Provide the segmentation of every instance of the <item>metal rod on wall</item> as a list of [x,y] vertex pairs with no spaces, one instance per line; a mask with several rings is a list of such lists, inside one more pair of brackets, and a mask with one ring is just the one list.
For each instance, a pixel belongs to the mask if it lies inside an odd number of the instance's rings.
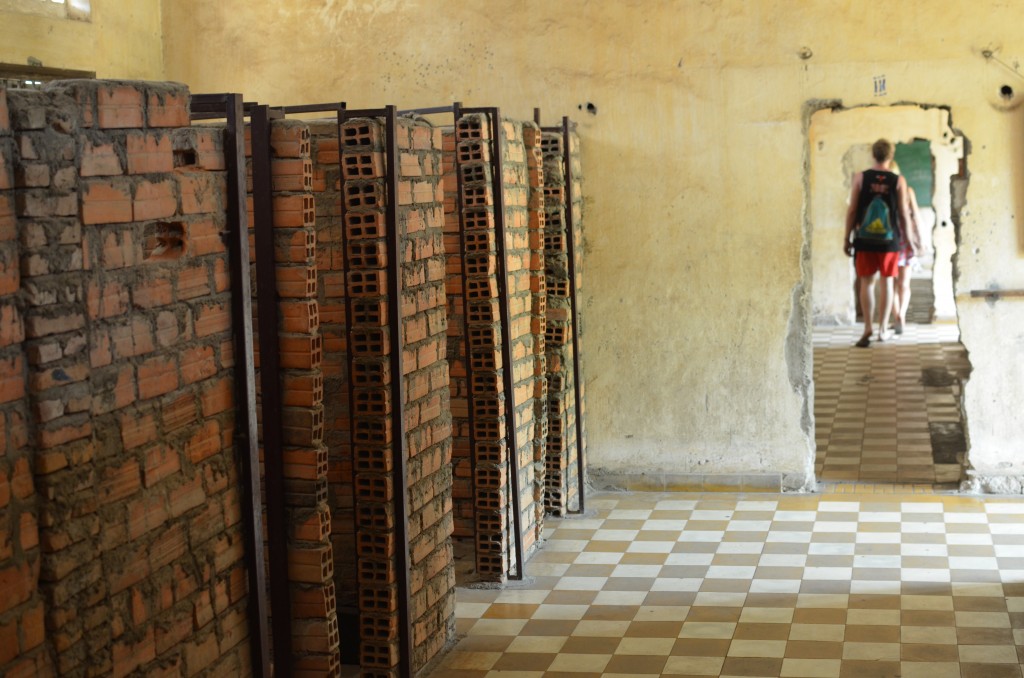
[[392,320],[389,324],[391,349],[392,389],[392,422],[394,445],[393,481],[398,517],[396,521],[396,540],[398,544],[396,568],[398,573],[397,590],[399,605],[399,673],[410,678],[413,674],[412,665],[412,641],[409,544],[408,525],[408,487],[407,464],[408,449],[406,431],[405,404],[403,398],[404,367],[402,337],[402,271],[403,255],[402,238],[398,222],[399,156],[397,137],[397,107],[390,105],[385,108],[386,126],[386,178],[387,188],[386,221],[389,240],[388,273],[388,298]]
[[250,647],[253,673],[258,678],[270,678],[273,674],[270,659],[267,624],[266,584],[264,566],[263,529],[260,502],[259,458],[256,408],[251,297],[249,267],[249,245],[246,209],[243,102],[240,94],[196,94],[191,97],[192,119],[225,118],[227,122],[224,143],[224,152],[227,170],[227,207],[233,337],[236,360],[235,384],[239,405],[236,409],[235,444],[240,463],[242,512],[247,525],[246,544],[249,596]]
[[292,669],[292,643],[291,610],[285,513],[285,497],[279,331],[273,220],[273,206],[270,146],[270,119],[282,117],[280,111],[271,111],[268,106],[258,105],[250,109],[250,128],[253,188],[254,239],[260,358],[261,403],[264,459],[264,479],[267,525],[267,546],[269,562],[271,611],[274,669],[277,676],[290,676]]
[[565,166],[566,238],[568,253],[568,263],[569,297],[571,316],[571,336],[573,355],[573,378],[575,402],[575,410],[578,494],[578,511],[572,513],[582,514],[585,510],[585,470],[583,420],[580,363],[579,330],[579,318],[577,304],[577,285],[575,227],[573,212],[574,199],[572,165],[570,146],[571,133],[570,120],[565,116],[562,125],[564,161]]

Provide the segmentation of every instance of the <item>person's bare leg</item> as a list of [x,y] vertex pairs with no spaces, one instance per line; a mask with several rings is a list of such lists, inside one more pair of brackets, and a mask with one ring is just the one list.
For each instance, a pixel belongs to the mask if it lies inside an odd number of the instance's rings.
[[859,288],[862,314],[864,322],[864,331],[860,343],[870,339],[873,333],[874,305],[874,282],[876,274],[869,276],[859,276]]
[[879,340],[883,340],[888,339],[891,334],[887,328],[889,319],[893,306],[892,302],[894,286],[894,277],[881,277],[880,300],[882,315],[880,322],[879,335]]
[[904,266],[899,268],[898,277],[896,283],[896,293],[894,303],[894,310],[896,317],[898,331],[901,332],[906,321],[906,315],[909,308],[911,290],[910,288],[911,276],[910,266]]

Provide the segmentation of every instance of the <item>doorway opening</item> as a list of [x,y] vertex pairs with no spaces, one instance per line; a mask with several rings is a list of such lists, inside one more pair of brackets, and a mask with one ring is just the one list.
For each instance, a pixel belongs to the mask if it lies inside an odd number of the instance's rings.
[[[959,210],[964,203],[967,180],[964,137],[952,128],[948,108],[900,105],[891,107],[821,108],[810,115],[808,205],[811,251],[815,461],[815,475],[819,484],[869,483],[911,485],[943,490],[958,490],[967,453],[966,425],[961,404],[962,388],[971,371],[966,351],[960,342],[953,286]],[[841,249],[853,173],[871,166],[870,145],[880,137],[897,143],[897,164],[918,197],[922,246],[918,258],[911,263],[910,305],[903,333],[888,342],[872,342],[868,349],[853,346],[862,333],[852,261]]]

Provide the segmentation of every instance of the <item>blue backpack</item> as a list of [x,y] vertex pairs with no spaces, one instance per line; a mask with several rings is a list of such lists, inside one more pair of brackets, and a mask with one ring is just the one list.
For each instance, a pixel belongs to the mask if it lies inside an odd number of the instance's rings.
[[887,243],[895,240],[896,234],[890,209],[887,203],[879,196],[875,196],[868,205],[864,213],[861,223],[858,228],[856,235],[857,239],[879,243]]

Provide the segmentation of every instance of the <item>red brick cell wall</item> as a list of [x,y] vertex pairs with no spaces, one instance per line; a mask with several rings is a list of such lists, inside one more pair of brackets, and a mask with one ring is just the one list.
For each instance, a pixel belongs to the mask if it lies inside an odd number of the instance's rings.
[[[25,373],[26,367],[24,318],[20,309],[20,251],[15,213],[14,141],[9,122],[6,91],[0,88],[0,675],[42,675],[53,672],[49,643],[44,643],[44,615],[43,598],[38,590],[41,556],[39,541],[39,514],[36,506],[27,423],[29,418]],[[32,182],[22,170],[18,173],[19,187]]]
[[585,416],[576,409],[572,337],[575,330],[570,307],[569,250],[566,230],[570,216],[574,216],[575,254],[577,266],[577,290],[581,282],[582,258],[582,218],[578,153],[573,155],[573,190],[567,190],[563,134],[559,132],[544,132],[542,139],[545,175],[545,216],[544,249],[548,297],[545,327],[546,337],[548,392],[548,432],[545,461],[547,471],[545,501],[546,510],[551,514],[562,515],[578,506],[579,488],[577,457],[582,446],[578,444],[576,418]]
[[454,536],[472,539],[475,533],[472,455],[469,412],[469,385],[467,379],[465,322],[464,307],[462,235],[462,223],[458,208],[458,179],[455,154],[456,136],[454,128],[442,128],[442,184],[444,192],[444,248],[446,259],[445,287],[447,296],[448,329],[447,334],[447,355],[450,377],[450,406],[453,434],[453,448],[452,455]]
[[544,392],[544,374],[537,357],[544,352],[544,337],[541,331],[541,319],[537,314],[539,289],[537,281],[540,265],[538,253],[531,245],[537,245],[536,237],[531,238],[531,189],[523,123],[506,119],[498,126],[502,134],[502,186],[505,215],[505,254],[510,331],[517,452],[514,459],[510,459],[519,478],[522,542],[524,557],[528,558],[542,528],[543,462],[537,455],[539,442],[543,440],[544,420],[537,417],[539,403],[537,396]]
[[441,130],[422,122],[399,118],[397,131],[399,153],[399,197],[398,226],[402,241],[402,322],[405,377],[404,381],[407,440],[408,524],[413,668],[422,668],[454,638],[455,575],[451,539],[453,529],[452,496],[452,430],[446,340],[447,325],[445,284],[446,260],[443,242],[444,227]]
[[[15,188],[24,309],[31,458],[39,527],[38,584],[49,642],[58,674],[162,675],[243,674],[249,672],[246,578],[234,437],[234,383],[227,254],[223,239],[226,178],[218,131],[188,128],[188,90],[178,85],[72,80],[38,92],[8,92],[14,133],[13,167],[20,184]],[[20,468],[22,458],[8,452],[7,464]],[[35,595],[22,604],[32,610]]]
[[504,395],[501,324],[498,301],[497,266],[497,241],[495,225],[495,198],[492,181],[491,129],[489,118],[482,114],[469,114],[456,120],[456,166],[459,177],[462,256],[466,272],[463,303],[468,323],[466,344],[469,357],[469,371],[472,376],[471,391],[472,451],[475,556],[477,574],[484,580],[504,581],[510,565],[510,505],[508,475],[509,458],[503,400]]
[[[445,339],[446,331],[440,136],[431,126],[401,118],[396,131],[399,152],[398,195],[388,195],[385,179],[385,127],[379,119],[356,119],[342,125],[342,189],[346,243],[347,299],[352,323],[348,339],[350,372],[353,380],[352,439],[355,475],[356,542],[361,640],[360,661],[364,676],[397,676],[402,622],[398,582],[408,574],[401,570],[395,496],[403,490],[393,483],[392,469],[404,461],[406,467],[408,560],[412,665],[420,669],[447,644],[454,631],[454,574],[451,545],[451,430]],[[400,266],[401,299],[391,299],[387,283],[387,266]],[[398,431],[393,430],[392,413],[399,405],[405,409],[405,458]],[[402,351],[403,375],[392,374],[390,361],[394,351]],[[400,253],[388,252],[389,228],[398,228]],[[397,224],[387,225],[387,204],[397,200]],[[393,402],[391,384],[401,378],[402,403]],[[399,323],[400,345],[392,345],[390,328]]]
[[328,456],[328,501],[331,514],[330,537],[334,560],[334,579],[343,654],[346,663],[358,663],[358,588],[353,496],[353,468],[349,397],[349,361],[347,345],[344,244],[341,210],[341,171],[337,120],[310,122],[315,212],[317,290],[323,351],[322,368],[324,387],[324,439]]
[[[574,238],[575,290],[578,298],[584,290],[585,270],[585,239],[582,186],[584,178],[579,137],[575,130],[569,132],[569,145],[571,169],[571,185],[568,195],[567,201],[571,208]],[[583,308],[577,299],[577,339],[580,349],[580,371],[576,378],[580,393],[580,410],[574,414],[579,418],[582,437],[577,443],[578,449],[583,458],[583,465],[586,470],[587,449],[586,404],[586,378],[584,365],[583,337],[585,324]],[[586,471],[584,470],[584,482],[586,482]],[[575,420],[571,424],[577,426]]]
[[[279,118],[271,121],[269,142],[272,201],[272,233],[275,264],[280,372],[274,386],[281,391],[282,450],[285,481],[285,523],[287,527],[288,570],[294,675],[299,676],[337,676],[340,665],[339,640],[333,571],[334,558],[329,537],[331,517],[328,501],[328,456],[324,436],[323,372],[321,368],[323,349],[319,326],[315,217],[310,131],[307,123]],[[250,234],[254,233],[254,215],[250,214]],[[262,373],[258,371],[258,391],[262,391]],[[247,150],[251,158],[253,140],[249,139]],[[255,259],[255,239],[249,255]],[[261,431],[264,414],[260,398]],[[254,299],[254,315],[261,311]],[[260,367],[258,343],[255,356]]]
[[545,512],[545,457],[548,432],[547,414],[548,404],[547,365],[545,341],[545,321],[547,314],[547,298],[544,249],[545,208],[543,163],[541,130],[534,122],[523,123],[523,139],[527,170],[528,199],[527,212],[530,258],[531,320],[531,333],[534,339],[534,385],[533,402],[535,421],[533,443],[534,483],[534,511],[536,515],[536,537],[540,539]]

